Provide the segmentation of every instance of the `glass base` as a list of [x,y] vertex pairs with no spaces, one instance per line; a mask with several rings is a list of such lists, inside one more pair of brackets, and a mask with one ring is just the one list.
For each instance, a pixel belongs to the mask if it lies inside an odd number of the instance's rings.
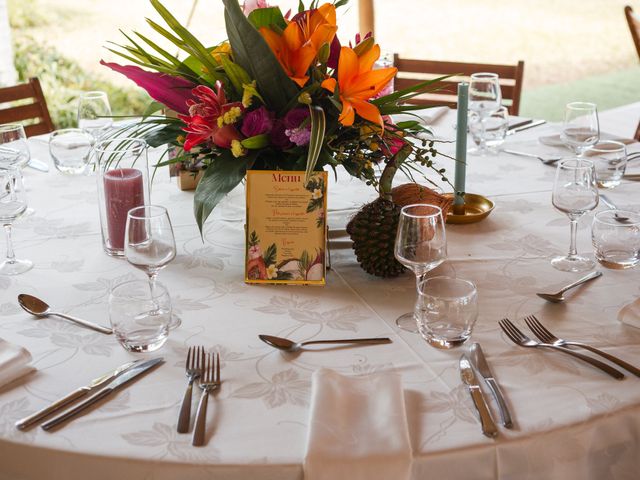
[[163,346],[168,338],[166,330],[160,333],[154,328],[147,329],[141,329],[129,332],[126,335],[116,331],[116,337],[120,344],[128,351],[138,353],[151,352],[157,350]]
[[172,313],[170,321],[168,325],[168,329],[171,330],[178,328],[182,323],[182,321],[180,317],[174,313]]
[[15,260],[11,262],[7,261],[0,263],[0,275],[17,275],[29,271],[33,267],[33,263],[29,260]]
[[552,259],[551,261],[551,265],[558,270],[568,272],[583,272],[591,270],[596,266],[594,260],[585,257],[577,256],[560,256]]
[[411,313],[406,313],[402,315],[396,319],[396,325],[401,329],[413,333],[417,333],[419,332],[416,320],[415,321],[414,312],[409,312]]

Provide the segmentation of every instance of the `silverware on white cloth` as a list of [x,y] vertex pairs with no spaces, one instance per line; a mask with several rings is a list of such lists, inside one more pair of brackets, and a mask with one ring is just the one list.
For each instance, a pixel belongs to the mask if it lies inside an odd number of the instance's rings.
[[188,379],[188,385],[184,394],[180,410],[177,428],[177,433],[188,433],[190,424],[193,382],[201,376],[204,366],[205,352],[202,346],[192,347],[188,349],[187,359],[185,365],[186,375]]
[[491,391],[498,405],[500,412],[503,426],[507,428],[513,428],[513,423],[510,412],[501,390],[484,355],[483,351],[479,343],[475,343],[471,346],[470,353],[470,359],[474,368],[478,371]]
[[154,367],[164,362],[164,358],[160,357],[154,359],[148,360],[131,367],[125,372],[120,375],[104,388],[92,396],[61,415],[49,420],[40,426],[47,431],[71,419],[84,410],[93,405],[127,384],[132,380],[142,374],[148,371]]
[[570,341],[557,337],[548,330],[534,315],[531,315],[524,318],[525,322],[534,334],[543,342],[560,346],[574,346],[583,348],[604,358],[614,363],[640,378],[640,369],[617,357],[594,347],[580,342]]
[[[610,209],[614,210],[618,210],[618,207],[614,204],[612,200],[608,198],[605,194],[599,194],[600,200]],[[614,214],[614,218],[617,222],[622,223],[626,223],[629,221],[629,217],[621,215],[616,211]]]
[[524,126],[533,123],[534,119],[525,119],[509,125],[507,131],[515,130],[516,129]]
[[531,158],[535,158],[539,160],[546,165],[552,165],[565,158],[568,158],[565,156],[543,156],[526,152],[515,151],[510,149],[502,149],[502,151],[509,154]]
[[289,352],[297,352],[307,345],[318,344],[380,344],[393,343],[389,337],[346,339],[330,340],[314,340],[302,342],[295,342],[285,338],[268,335],[259,335],[260,340],[275,348]]
[[546,300],[553,303],[559,303],[565,301],[564,293],[573,288],[602,276],[602,272],[598,271],[595,271],[569,284],[562,288],[558,292],[552,293],[536,293],[537,296]]
[[474,372],[469,359],[464,353],[459,360],[459,367],[461,379],[466,385],[480,417],[482,431],[485,436],[492,438],[498,434],[497,428],[492,418],[477,378]]
[[34,296],[27,294],[18,294],[18,302],[23,309],[29,313],[38,317],[57,316],[98,332],[105,334],[111,334],[113,333],[112,329],[75,317],[65,314],[51,311],[50,306],[42,300]]
[[576,352],[567,348],[547,343],[540,343],[533,340],[520,331],[509,319],[505,318],[498,322],[502,330],[512,342],[522,347],[529,348],[549,348],[554,349],[584,361],[601,370],[611,376],[619,380],[624,379],[625,375],[618,370],[608,365],[593,358]]
[[546,120],[536,120],[538,121],[533,121],[525,125],[509,129],[507,132],[507,135],[512,135],[516,133],[530,129],[542,125],[546,123]]
[[209,393],[219,388],[221,384],[220,375],[220,361],[219,354],[207,354],[205,360],[206,364],[203,369],[199,382],[199,387],[203,390],[198,407],[192,440],[192,446],[201,446],[205,445],[206,416]]
[[107,384],[132,367],[144,361],[142,359],[125,363],[114,370],[108,372],[101,376],[94,379],[90,383],[75,390],[35,413],[16,422],[15,426],[20,430],[24,430],[55,412],[67,406],[71,403],[99,389],[103,386]]
[[40,160],[33,158],[31,158],[27,164],[26,166],[36,170],[44,172],[48,172],[49,170],[49,166],[44,162]]

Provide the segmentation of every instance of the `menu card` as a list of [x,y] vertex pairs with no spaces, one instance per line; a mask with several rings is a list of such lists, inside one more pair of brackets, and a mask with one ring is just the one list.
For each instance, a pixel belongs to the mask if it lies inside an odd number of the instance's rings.
[[248,170],[247,175],[247,206],[245,283],[303,284],[324,285],[326,272],[325,255],[327,238],[326,231],[326,210],[327,172],[314,172],[306,184],[304,171],[268,171]]

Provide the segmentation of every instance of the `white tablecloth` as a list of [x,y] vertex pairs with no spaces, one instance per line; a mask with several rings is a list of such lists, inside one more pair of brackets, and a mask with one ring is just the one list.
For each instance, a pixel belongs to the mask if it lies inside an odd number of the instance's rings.
[[[333,269],[324,288],[244,285],[243,275],[242,187],[212,215],[202,241],[192,216],[192,193],[179,191],[160,170],[153,186],[152,201],[169,208],[178,242],[178,257],[158,278],[171,289],[175,309],[183,323],[158,353],[167,363],[93,411],[51,434],[35,428],[23,433],[14,428],[14,422],[133,357],[112,339],[57,319],[36,320],[17,306],[18,293],[38,294],[59,310],[106,324],[109,286],[124,279],[145,277],[125,262],[102,253],[99,232],[95,179],[25,170],[30,204],[37,212],[14,226],[17,256],[32,259],[36,268],[18,277],[0,277],[0,337],[29,347],[39,372],[0,390],[0,479],[45,478],[244,479],[301,479],[309,410],[311,373],[322,366],[350,375],[393,369],[402,375],[414,459],[413,479],[633,479],[640,469],[640,379],[630,376],[620,382],[556,352],[525,350],[507,341],[496,322],[506,316],[521,324],[525,315],[534,314],[559,336],[584,340],[640,365],[640,331],[617,321],[619,310],[640,296],[640,269],[617,271],[603,269],[604,277],[575,292],[565,304],[548,304],[534,295],[575,279],[578,275],[558,272],[548,264],[551,256],[568,251],[569,219],[554,210],[549,199],[555,169],[536,160],[503,154],[495,157],[469,157],[468,191],[493,197],[497,209],[481,224],[447,227],[450,259],[436,272],[468,278],[478,284],[480,313],[472,340],[481,343],[512,408],[516,429],[501,429],[497,441],[484,438],[468,394],[458,377],[457,360],[465,347],[444,352],[428,346],[419,336],[396,330],[394,318],[413,308],[415,289],[412,274],[385,281],[363,273],[349,248],[332,250]],[[177,415],[185,384],[183,365],[188,346],[198,344],[220,349],[224,386],[210,403],[209,424],[213,431],[205,448],[192,448],[190,435],[176,434]],[[257,340],[260,332],[300,339],[390,335],[394,344],[286,356]],[[360,205],[376,194],[356,180],[343,179],[330,187],[330,209]],[[629,137],[640,115],[640,103],[601,114],[602,131]],[[535,140],[555,127],[546,125],[508,138],[510,147],[545,152]],[[640,211],[639,183],[626,182],[609,194],[618,204]],[[578,251],[591,252],[589,215],[580,221]],[[437,121],[436,134],[452,138],[453,113]],[[34,156],[48,161],[46,142],[30,140]],[[330,212],[330,225],[342,228],[351,212]],[[453,161],[441,162],[453,172]]]

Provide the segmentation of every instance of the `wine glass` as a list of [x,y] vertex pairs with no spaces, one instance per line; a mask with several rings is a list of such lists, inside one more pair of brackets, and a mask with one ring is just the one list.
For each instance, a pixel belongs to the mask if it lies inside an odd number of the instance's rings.
[[[156,298],[155,289],[156,277],[161,270],[176,257],[176,247],[174,235],[170,219],[167,210],[161,206],[148,205],[134,208],[128,212],[125,234],[125,243],[124,247],[126,260],[134,266],[142,270],[147,274],[152,298]],[[176,328],[180,323],[179,318],[174,316],[168,328]]]
[[28,164],[30,160],[30,151],[28,146],[27,139],[23,126],[20,124],[4,124],[0,126],[0,167],[15,166],[22,168]]
[[112,126],[112,113],[108,98],[106,93],[101,91],[89,91],[82,94],[79,100],[77,118],[78,116],[78,127],[85,130],[93,136],[96,141],[106,133]]
[[587,212],[596,208],[599,201],[594,163],[590,160],[578,159],[570,159],[559,162],[556,173],[552,196],[552,202],[554,207],[568,216],[571,223],[571,243],[568,255],[552,258],[551,265],[558,270],[572,272],[580,272],[592,269],[596,265],[593,260],[577,255],[576,245],[577,225],[578,219]]
[[597,143],[599,139],[599,122],[596,104],[585,102],[572,102],[566,105],[565,110],[564,121],[561,134],[561,139],[578,157],[582,157],[585,151]]
[[16,218],[23,214],[27,208],[27,201],[24,186],[23,188],[21,169],[15,165],[5,168],[0,168],[0,221],[3,225],[6,233],[7,249],[6,258],[4,262],[0,263],[0,274],[5,275],[15,275],[23,273],[29,270],[33,267],[33,263],[28,260],[20,260],[15,258],[12,241],[11,230],[12,224]]
[[501,106],[502,96],[498,75],[494,73],[481,72],[472,74],[470,78],[468,109],[479,117],[480,130],[480,140],[477,151],[478,154],[484,155],[487,150],[485,138],[485,119],[498,110]]
[[[396,237],[394,252],[395,258],[406,267],[413,271],[416,277],[416,287],[424,280],[428,272],[440,265],[447,258],[447,246],[443,215],[440,207],[427,204],[414,204],[405,206],[401,210]],[[413,312],[402,315],[396,320],[396,324],[402,329],[413,332],[419,332]]]

